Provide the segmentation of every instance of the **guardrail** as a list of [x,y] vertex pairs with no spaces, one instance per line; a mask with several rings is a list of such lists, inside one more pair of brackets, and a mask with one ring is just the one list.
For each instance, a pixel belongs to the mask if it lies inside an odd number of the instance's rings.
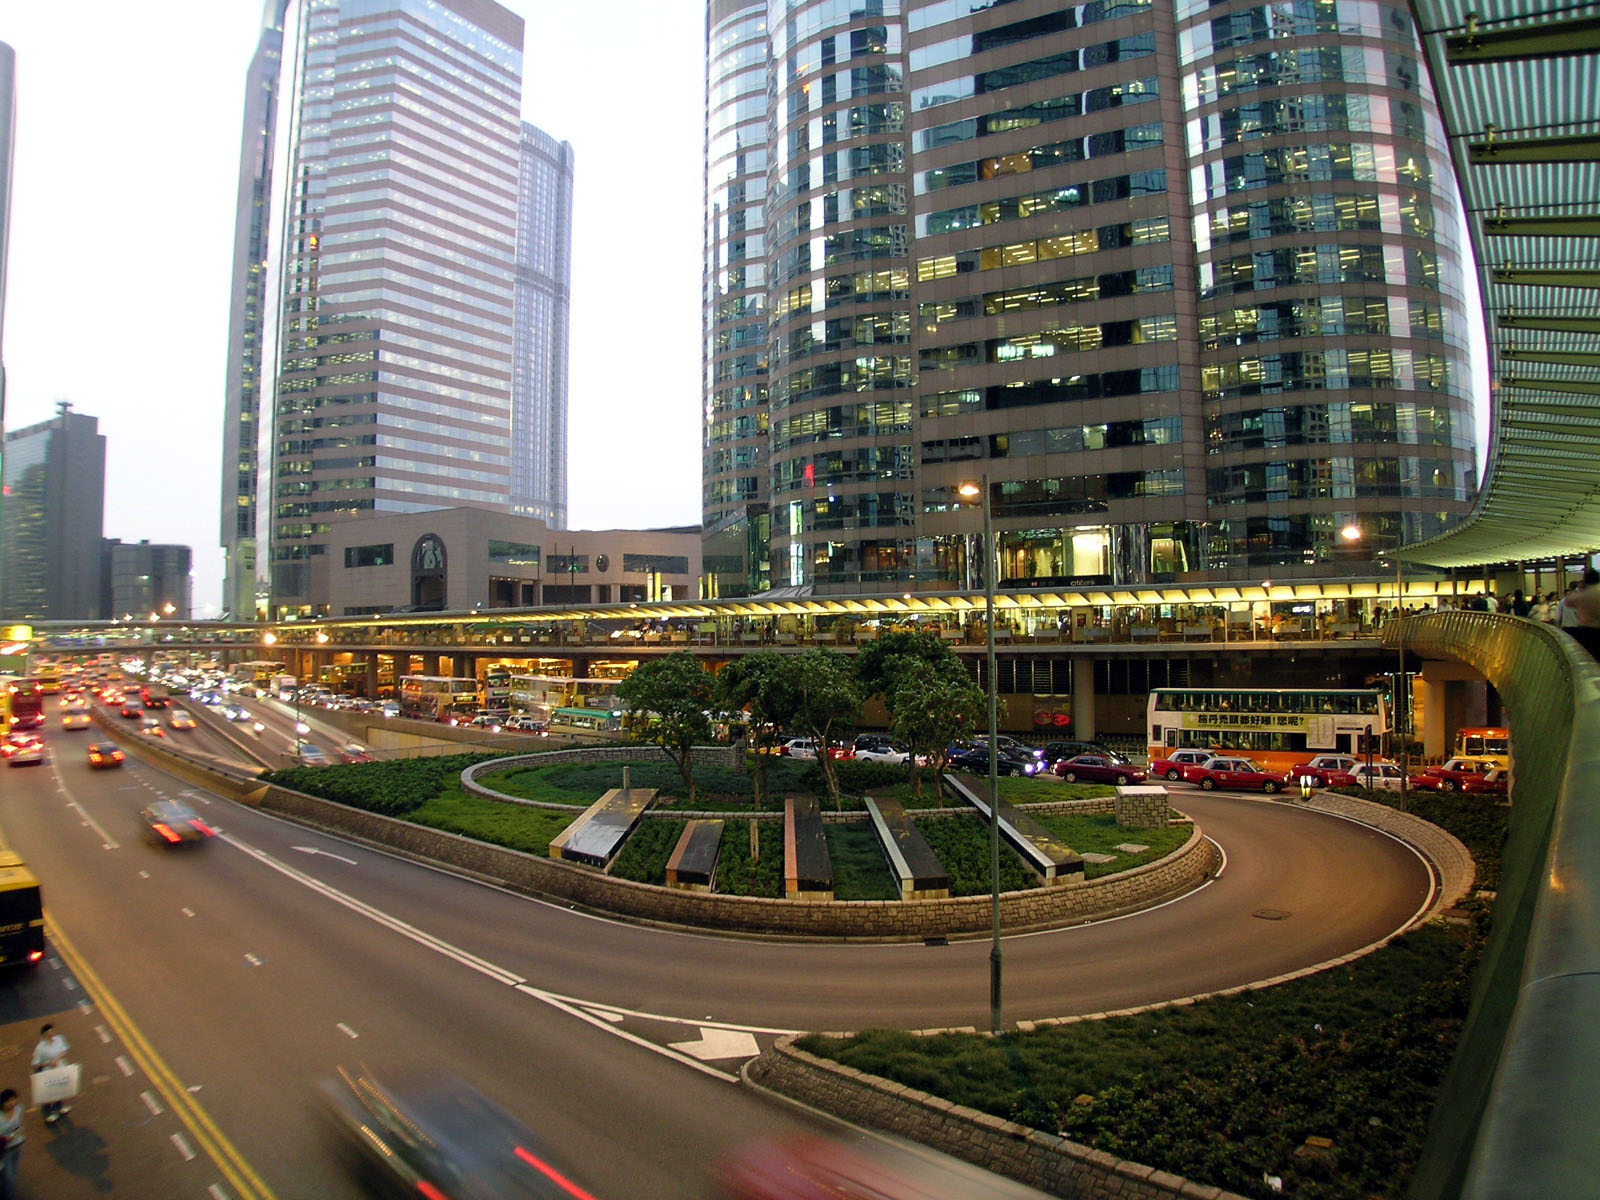
[[1513,805],[1494,920],[1460,1046],[1445,1079],[1409,1196],[1484,1199],[1593,1197],[1600,1175],[1600,1086],[1600,936],[1600,826],[1592,810],[1600,773],[1600,667],[1571,637],[1544,623],[1494,614],[1454,611],[1408,619],[1386,631],[1385,643],[1425,656],[1453,658],[1477,669],[1492,683],[1507,706],[1516,746]]

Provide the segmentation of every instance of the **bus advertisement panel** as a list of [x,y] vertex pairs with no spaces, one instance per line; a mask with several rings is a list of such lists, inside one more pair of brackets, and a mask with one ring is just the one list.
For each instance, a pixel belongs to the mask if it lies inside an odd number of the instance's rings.
[[1381,691],[1358,689],[1304,689],[1164,688],[1151,691],[1147,713],[1147,740],[1150,757],[1155,760],[1178,748],[1208,749],[1251,757],[1269,770],[1286,770],[1315,752],[1337,752],[1357,755],[1384,752],[1389,728],[1387,699]]

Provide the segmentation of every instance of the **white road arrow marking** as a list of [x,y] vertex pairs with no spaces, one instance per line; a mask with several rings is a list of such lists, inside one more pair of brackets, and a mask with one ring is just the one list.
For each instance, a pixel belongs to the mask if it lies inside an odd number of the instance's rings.
[[675,1043],[669,1043],[670,1048],[703,1061],[753,1057],[760,1053],[760,1048],[754,1036],[742,1031],[710,1028],[702,1026],[700,1030],[701,1037],[698,1041]]
[[349,859],[314,847],[300,846],[295,846],[291,849],[310,855],[318,855],[331,858],[349,865],[358,865],[355,860]]

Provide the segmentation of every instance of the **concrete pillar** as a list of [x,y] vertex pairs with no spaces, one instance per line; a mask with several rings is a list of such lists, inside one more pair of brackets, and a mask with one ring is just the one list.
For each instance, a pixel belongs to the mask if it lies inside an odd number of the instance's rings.
[[1094,690],[1095,660],[1086,656],[1073,659],[1073,685],[1072,706],[1074,739],[1092,740],[1096,733],[1095,694]]
[[1449,746],[1449,706],[1451,687],[1458,686],[1442,680],[1429,680],[1424,673],[1417,680],[1418,699],[1422,714],[1420,733],[1422,744],[1422,754],[1431,759],[1441,759],[1448,756]]
[[424,653],[420,655],[422,666],[421,675],[436,676],[440,675],[440,660],[441,656],[437,653]]
[[378,668],[377,655],[373,654],[366,660],[365,681],[363,694],[369,698],[376,698],[378,693]]

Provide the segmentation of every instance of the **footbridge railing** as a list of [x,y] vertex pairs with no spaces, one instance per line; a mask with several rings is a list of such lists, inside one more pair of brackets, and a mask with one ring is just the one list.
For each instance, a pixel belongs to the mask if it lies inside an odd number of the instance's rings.
[[1513,805],[1494,920],[1461,1044],[1449,1070],[1409,1195],[1427,1200],[1591,1197],[1600,1185],[1600,990],[1600,667],[1572,638],[1550,625],[1496,614],[1455,611],[1405,619],[1385,629],[1386,644],[1425,656],[1455,659],[1479,670],[1505,701],[1514,741]]

